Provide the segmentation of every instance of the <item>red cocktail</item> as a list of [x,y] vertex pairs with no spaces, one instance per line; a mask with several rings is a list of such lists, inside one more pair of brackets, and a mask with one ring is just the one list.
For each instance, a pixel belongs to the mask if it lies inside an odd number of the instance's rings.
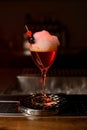
[[[53,63],[56,57],[58,49],[58,47],[60,44],[60,43],[57,36],[51,35],[48,31],[42,30],[44,31],[37,32],[33,34],[33,37],[31,37],[32,33],[28,31],[28,28],[27,30],[27,34],[30,38],[29,45],[29,49],[31,53],[32,58],[37,67],[39,68],[42,74],[43,84],[43,92],[39,94],[33,94],[30,103],[31,101],[31,107],[34,109],[28,109],[28,108],[25,110],[24,111],[29,114],[32,112],[34,116],[35,115],[49,115],[53,113],[53,114],[57,113],[52,110],[52,107],[53,106],[58,103],[51,97],[46,93],[46,77],[47,71],[49,68]],[[49,109],[47,108],[51,108],[51,109]]]
[[57,52],[58,51],[54,51],[42,52],[31,51],[32,58],[35,63],[41,71],[45,69],[46,70],[51,66],[55,59]]
[[[40,32],[37,32],[33,35],[35,40],[35,43],[34,44],[30,44],[29,46],[30,52],[31,50],[31,55],[34,62],[41,71],[43,80],[43,90],[44,90],[42,94],[40,96],[36,97],[36,94],[34,98],[36,98],[36,100],[34,99],[35,106],[36,105],[43,106],[43,109],[45,106],[45,108],[49,106],[49,105],[51,106],[56,103],[54,100],[47,96],[46,91],[46,75],[47,71],[49,68],[53,63],[56,57],[58,49],[59,41],[57,37],[52,35],[48,32],[44,30]],[[41,100],[38,99],[40,98]]]

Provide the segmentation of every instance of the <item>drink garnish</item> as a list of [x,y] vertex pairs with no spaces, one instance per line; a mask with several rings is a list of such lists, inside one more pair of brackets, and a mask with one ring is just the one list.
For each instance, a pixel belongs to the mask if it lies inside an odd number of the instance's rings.
[[33,36],[32,31],[29,30],[27,26],[28,25],[25,25],[26,31],[27,29],[26,35],[28,39],[29,43],[33,44],[35,41],[34,37]]

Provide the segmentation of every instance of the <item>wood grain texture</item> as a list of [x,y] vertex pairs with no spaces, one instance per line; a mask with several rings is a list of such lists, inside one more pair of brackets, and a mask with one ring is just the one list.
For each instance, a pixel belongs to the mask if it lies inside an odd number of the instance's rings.
[[87,130],[87,117],[59,117],[53,116],[55,117],[50,117],[38,118],[34,119],[36,118],[29,119],[31,118],[23,117],[0,117],[0,130]]

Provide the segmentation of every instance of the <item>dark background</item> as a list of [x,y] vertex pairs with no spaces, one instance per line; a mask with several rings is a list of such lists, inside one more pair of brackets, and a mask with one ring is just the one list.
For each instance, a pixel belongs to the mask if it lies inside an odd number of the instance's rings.
[[7,0],[4,0],[0,1],[0,60],[1,58],[0,66],[3,67],[21,67],[19,66],[27,67],[31,66],[30,61],[28,61],[28,56],[24,55],[24,40],[25,42],[24,35],[25,31],[24,26],[27,23],[31,26],[35,28],[44,23],[47,27],[47,29],[50,28],[52,33],[56,33],[59,37],[61,42],[61,45],[59,51],[58,56],[56,60],[54,68],[55,67],[70,68],[86,68],[86,60],[87,40],[87,1],[83,0],[32,0]]
[[[74,93],[82,94],[83,93],[87,94],[87,78],[86,80],[87,72],[87,65],[86,61],[87,55],[87,1],[85,0],[30,0],[4,0],[0,1],[0,94],[7,93],[7,94],[11,92],[11,90],[15,89],[14,92],[16,94],[17,89],[19,94],[21,91],[15,80],[18,75],[22,75],[40,73],[39,69],[35,66],[32,60],[27,47],[25,47],[25,44],[26,40],[24,36],[25,32],[25,28],[24,25],[28,23],[28,27],[32,29],[34,31],[39,29],[45,26],[45,28],[59,37],[61,44],[59,48],[58,54],[54,63],[50,68],[47,74],[48,77],[49,73],[52,76],[60,76],[59,80],[56,80],[59,85],[55,84],[55,78],[49,83],[52,83],[52,85],[57,87],[58,92],[67,90],[68,95],[69,94]],[[30,92],[25,89],[26,76],[23,80],[24,82],[24,86],[23,86],[25,93]],[[24,53],[28,51],[28,55]],[[57,91],[53,87],[53,90]],[[23,85],[23,81],[22,84],[20,85]],[[65,78],[62,77],[65,76]]]

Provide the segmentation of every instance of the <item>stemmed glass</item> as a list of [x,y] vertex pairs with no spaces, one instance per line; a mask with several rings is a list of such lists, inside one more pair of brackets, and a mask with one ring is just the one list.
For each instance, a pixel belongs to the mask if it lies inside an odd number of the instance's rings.
[[[31,55],[34,62],[40,70],[41,71],[41,75],[43,80],[43,93],[37,96],[38,95],[34,95],[34,103],[45,108],[52,105],[53,104],[57,103],[56,102],[52,100],[48,95],[47,97],[46,90],[46,75],[49,68],[52,64],[54,61],[57,54],[57,48],[56,50],[48,51],[44,52],[46,51],[41,52],[29,50],[31,51]],[[31,44],[30,46],[32,46]]]
[[[51,43],[52,41],[50,40],[50,44],[47,44],[49,45],[47,46],[51,45],[51,49],[46,50],[48,49],[39,50],[37,49],[33,49],[36,41],[35,40],[32,34],[28,29],[27,26],[25,26],[27,30],[27,34],[30,40],[29,42],[30,44],[29,43],[29,47],[31,54],[32,58],[37,67],[40,69],[43,81],[43,92],[39,94],[33,94],[31,98],[31,103],[32,109],[30,109],[26,110],[26,113],[31,114],[29,113],[34,113],[31,115],[48,115],[53,113],[51,112],[56,113],[54,112],[53,112],[52,108],[53,108],[55,104],[57,104],[56,100],[52,99],[53,98],[49,96],[46,92],[46,78],[47,72],[50,67],[53,63],[56,57],[58,51],[58,47],[60,43],[59,42],[58,38],[55,36],[53,36],[57,39],[53,41],[57,43],[52,43]],[[41,47],[43,43],[44,45],[44,43],[43,39],[41,45]],[[52,35],[50,34],[49,34],[50,36]],[[47,40],[49,41],[49,40],[48,38]],[[43,32],[45,32],[44,30]],[[49,38],[49,36],[47,37]],[[44,33],[43,34],[44,36]],[[41,40],[41,37],[40,38]],[[54,44],[52,45],[51,44]],[[55,46],[57,47],[54,47]]]

